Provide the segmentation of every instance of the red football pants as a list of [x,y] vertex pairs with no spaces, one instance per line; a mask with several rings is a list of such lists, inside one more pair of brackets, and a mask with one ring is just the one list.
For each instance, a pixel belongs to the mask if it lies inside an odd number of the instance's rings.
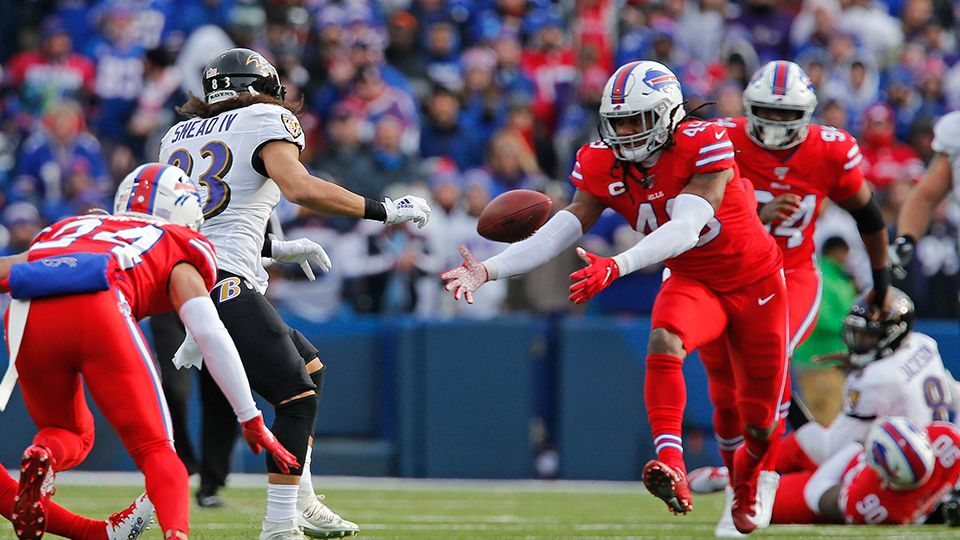
[[[734,389],[733,354],[727,335],[722,337],[699,348],[699,353],[709,377],[709,395],[715,409],[714,426],[721,452],[734,450],[742,441],[742,428],[736,406],[736,393]],[[784,274],[787,289],[789,333],[788,354],[792,355],[793,350],[808,337],[814,327],[819,313],[821,298],[821,280],[817,269],[810,267],[787,270]],[[786,373],[787,378],[780,402],[779,413],[781,417],[785,417],[788,410],[791,393],[788,369]]]
[[26,407],[39,430],[32,442],[50,449],[57,470],[70,469],[82,462],[91,449],[94,439],[94,420],[86,403],[81,380],[81,375],[100,410],[117,432],[137,466],[145,475],[147,492],[156,509],[161,529],[188,531],[189,499],[187,472],[173,449],[170,420],[157,371],[138,325],[131,315],[129,306],[118,292],[111,290],[97,293],[34,300],[31,304],[16,364]]
[[760,427],[772,426],[777,417],[777,407],[784,389],[787,366],[786,354],[787,340],[787,294],[782,273],[776,272],[768,277],[733,291],[717,293],[699,281],[675,275],[665,281],[655,301],[652,316],[652,328],[663,328],[680,337],[686,351],[690,352],[712,342],[723,341],[729,358],[722,370],[707,368],[711,396],[717,394],[723,405],[731,407],[745,424]]

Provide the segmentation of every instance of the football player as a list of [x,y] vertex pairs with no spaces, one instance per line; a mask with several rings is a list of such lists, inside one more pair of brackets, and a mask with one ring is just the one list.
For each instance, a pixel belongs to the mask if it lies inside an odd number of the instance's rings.
[[[844,130],[810,123],[817,101],[812,84],[800,65],[786,61],[772,61],[757,70],[742,95],[746,117],[716,121],[726,128],[737,152],[736,160],[744,176],[752,182],[759,205],[760,218],[781,249],[789,299],[789,354],[807,338],[814,326],[820,309],[820,275],[816,265],[813,236],[820,207],[825,199],[830,199],[853,215],[870,258],[875,292],[870,299],[878,310],[882,308],[889,282],[886,227],[878,205],[875,201],[859,166],[862,157],[856,140]],[[732,394],[718,385],[732,383],[732,375],[711,378],[710,392],[714,408],[714,430],[724,464],[729,468],[735,451],[743,442],[735,401],[721,398]],[[727,341],[721,339],[700,348],[700,357],[707,369],[714,371],[729,370],[730,354]],[[779,414],[784,419],[790,406],[790,384],[788,381]],[[727,521],[717,526],[732,528]],[[779,440],[783,425],[774,439]],[[728,487],[728,506],[732,496]]]
[[203,220],[198,187],[177,167],[156,163],[139,166],[122,181],[115,198],[114,215],[90,215],[67,218],[42,230],[27,252],[0,259],[0,276],[14,297],[4,319],[11,360],[0,387],[0,408],[5,406],[18,376],[25,405],[39,431],[24,453],[18,489],[11,516],[18,538],[41,538],[47,526],[48,499],[52,495],[55,471],[69,470],[83,461],[94,442],[94,422],[85,400],[81,379],[145,477],[147,493],[155,506],[165,539],[187,539],[189,530],[189,496],[187,472],[174,451],[169,416],[158,376],[136,320],[153,314],[176,310],[205,356],[210,373],[225,394],[243,428],[244,437],[257,454],[265,447],[282,470],[299,465],[266,427],[253,399],[236,349],[208,296],[216,278],[216,262],[211,245],[197,232]]
[[586,301],[620,277],[664,260],[669,271],[654,304],[646,362],[645,399],[658,457],[644,466],[643,479],[650,492],[665,501],[672,512],[687,513],[693,506],[686,475],[680,429],[687,395],[681,367],[688,352],[726,335],[734,348],[733,367],[737,381],[728,387],[744,424],[745,444],[735,455],[733,518],[738,529],[745,533],[768,524],[773,488],[764,490],[771,498],[758,497],[759,470],[773,435],[786,372],[787,303],[780,251],[759,220],[753,195],[741,180],[727,129],[715,123],[687,119],[679,81],[667,67],[652,61],[636,61],[622,66],[607,80],[600,107],[602,140],[581,146],[570,178],[577,190],[572,203],[554,215],[535,235],[480,263],[464,246],[464,264],[443,274],[448,292],[471,303],[476,290],[488,281],[523,274],[545,262],[576,242],[596,221],[605,208],[612,208],[646,236],[631,248],[609,259],[579,250],[587,266],[571,275],[570,300],[578,304]]
[[951,192],[956,200],[960,200],[960,189],[956,189],[954,185],[955,178],[960,178],[960,111],[954,111],[943,116],[935,123],[932,147],[935,153],[924,175],[905,200],[898,217],[897,226],[898,235],[890,247],[890,256],[894,271],[899,279],[905,278],[914,253],[916,243],[926,232],[935,209]]
[[933,422],[923,430],[904,417],[889,417],[874,424],[870,429],[863,445],[851,443],[835,454],[814,472],[803,472],[784,475],[774,506],[773,523],[836,523],[877,525],[886,524],[922,524],[960,479],[960,431],[955,425],[945,422]]
[[[152,518],[153,506],[145,494],[138,497],[124,510],[113,514],[106,520],[96,520],[75,514],[51,501],[46,503],[47,521],[47,531],[74,540],[137,540],[146,530]],[[19,482],[11,477],[5,468],[0,465],[0,515],[12,521],[12,513]]]
[[[267,510],[260,539],[266,540],[302,538],[301,529],[313,537],[357,535],[358,525],[342,519],[325,506],[314,493],[309,468],[313,433],[324,369],[314,346],[300,334],[290,329],[263,295],[268,283],[260,256],[302,265],[309,278],[313,276],[310,261],[327,270],[331,264],[322,247],[308,240],[277,241],[263,238],[269,218],[282,196],[315,212],[370,219],[390,225],[411,222],[422,228],[429,220],[430,208],[422,198],[410,196],[380,202],[364,198],[336,185],[311,175],[298,159],[306,143],[303,130],[285,98],[285,91],[274,66],[256,51],[236,47],[214,57],[202,71],[204,97],[193,97],[177,110],[190,118],[173,126],[161,140],[160,161],[180,167],[201,185],[204,217],[203,233],[215,247],[220,272],[212,295],[220,316],[237,345],[253,389],[273,405],[276,413],[273,429],[279,440],[305,465],[285,473],[268,459]],[[179,364],[195,363],[196,352],[188,338],[177,354]]]

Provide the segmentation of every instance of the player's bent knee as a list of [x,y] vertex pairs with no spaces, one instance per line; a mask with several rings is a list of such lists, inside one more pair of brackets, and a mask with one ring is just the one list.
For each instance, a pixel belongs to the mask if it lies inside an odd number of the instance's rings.
[[777,426],[776,422],[768,427],[758,427],[750,425],[745,426],[747,433],[754,438],[760,440],[769,440],[772,435],[775,431]]
[[681,338],[677,335],[663,328],[655,328],[651,330],[648,341],[648,353],[653,354],[665,354],[675,356],[682,358],[685,354]]
[[[275,407],[275,420],[272,427],[272,431],[280,443],[297,458],[300,463],[304,463],[309,440],[313,433],[316,414],[319,403],[319,397],[312,390],[308,395],[289,400]],[[267,458],[267,471],[271,473],[283,474],[272,458]],[[298,468],[290,470],[289,474],[299,476],[302,470]]]

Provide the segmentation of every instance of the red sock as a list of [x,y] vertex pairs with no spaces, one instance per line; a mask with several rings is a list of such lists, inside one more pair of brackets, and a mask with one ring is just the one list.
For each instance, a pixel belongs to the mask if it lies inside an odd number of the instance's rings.
[[171,445],[165,443],[145,451],[139,452],[133,458],[144,474],[147,494],[155,506],[157,517],[162,531],[178,530],[187,533],[189,529],[189,488],[187,472],[183,464],[174,451]]
[[675,356],[663,354],[649,354],[646,360],[645,391],[645,401],[659,460],[685,474],[686,470],[682,453],[682,421],[686,400],[686,389],[682,369],[683,360]]
[[772,471],[776,470],[777,460],[786,430],[785,416],[778,421],[777,426],[770,438],[768,447],[761,470]]
[[744,445],[736,451],[734,459],[736,476],[731,478],[734,484],[744,481],[755,481],[762,465],[770,445],[770,440],[757,438],[751,435],[748,431],[744,436]]
[[731,478],[734,470],[734,453],[743,443],[743,438],[739,419],[739,415],[736,407],[724,408],[715,408],[713,417],[715,434],[715,438],[718,444],[719,452],[724,464],[728,469]]

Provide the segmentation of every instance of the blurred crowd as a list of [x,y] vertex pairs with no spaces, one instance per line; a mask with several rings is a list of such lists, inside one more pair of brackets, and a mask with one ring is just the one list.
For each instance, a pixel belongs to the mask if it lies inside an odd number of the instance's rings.
[[[294,268],[276,268],[269,295],[278,303],[313,320],[350,313],[416,313],[424,315],[492,317],[506,308],[548,313],[571,309],[562,285],[578,262],[572,252],[520,280],[486,286],[468,311],[441,295],[437,273],[459,263],[456,246],[465,243],[483,258],[505,247],[477,237],[476,216],[490,198],[515,187],[545,191],[561,209],[572,194],[567,177],[579,145],[597,138],[598,106],[604,82],[617,65],[636,59],[654,59],[671,67],[681,79],[689,110],[704,102],[703,118],[742,115],[740,92],[754,70],[769,59],[795,59],[810,74],[820,100],[814,121],[845,128],[859,138],[865,174],[879,195],[887,221],[893,223],[905,196],[931,157],[932,123],[945,112],[960,107],[960,68],[955,4],[947,0],[338,0],[0,0],[0,83],[0,247],[7,253],[21,250],[44,224],[96,207],[109,207],[113,188],[136,163],[156,159],[159,138],[178,119],[174,109],[189,93],[200,94],[200,68],[217,52],[236,45],[256,49],[277,64],[291,99],[303,101],[301,120],[309,144],[301,157],[313,172],[372,199],[417,189],[430,196],[434,210],[430,226],[423,230],[317,217],[284,205],[279,213],[288,237],[308,236],[325,245],[334,261],[334,271],[309,284]],[[939,210],[930,234],[918,246],[920,268],[903,287],[914,295],[920,316],[953,316],[956,312],[960,209],[948,204]],[[618,281],[588,309],[607,312],[647,312],[658,287],[660,273],[648,271]],[[610,254],[634,243],[638,236],[617,216],[605,216],[584,241],[593,250]],[[852,219],[828,208],[823,218],[829,235],[849,238],[852,250],[847,270],[862,283],[865,266]]]

